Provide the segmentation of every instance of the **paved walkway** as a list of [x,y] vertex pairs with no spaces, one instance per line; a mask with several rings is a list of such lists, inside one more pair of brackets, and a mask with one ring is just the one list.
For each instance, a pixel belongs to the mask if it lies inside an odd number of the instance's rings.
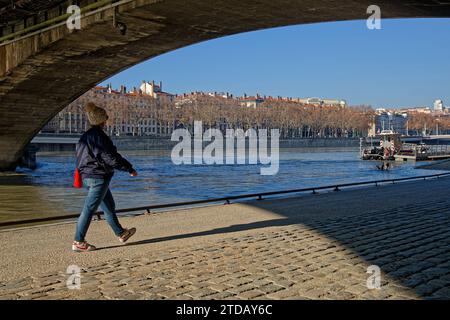
[[[261,299],[450,299],[450,178],[441,178],[432,180],[287,198],[181,210],[149,216],[122,218],[124,226],[136,226],[139,230],[132,242],[124,246],[119,244],[104,221],[93,222],[87,239],[102,250],[83,254],[76,254],[69,251],[75,225],[71,223],[43,226],[0,232],[0,299]],[[66,271],[69,265],[78,265],[81,269],[81,289],[69,290],[66,283],[69,276]],[[367,288],[368,268],[373,264],[381,269],[381,289]]]

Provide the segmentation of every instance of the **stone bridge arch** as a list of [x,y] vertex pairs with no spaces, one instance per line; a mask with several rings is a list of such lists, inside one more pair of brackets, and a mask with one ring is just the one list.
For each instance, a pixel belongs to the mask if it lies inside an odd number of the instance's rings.
[[[16,167],[24,148],[33,137],[50,119],[71,102],[101,81],[140,62],[172,50],[203,41],[237,33],[275,27],[308,23],[362,19],[367,18],[366,9],[375,1],[369,0],[211,0],[88,0],[72,1],[50,0],[15,0],[12,7],[10,0],[0,0],[0,170],[11,170]],[[382,18],[450,17],[450,2],[433,0],[423,1],[377,0],[377,4],[382,9]],[[77,2],[83,9],[81,30],[71,31],[66,27],[64,14],[67,6]],[[114,27],[114,21],[126,25],[126,33],[122,34],[118,28]]]

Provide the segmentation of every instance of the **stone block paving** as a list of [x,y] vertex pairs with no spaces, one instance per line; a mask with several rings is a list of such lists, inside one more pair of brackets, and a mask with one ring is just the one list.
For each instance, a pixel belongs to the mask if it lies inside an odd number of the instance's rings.
[[[358,215],[340,218],[313,220],[307,223],[265,228],[245,234],[237,233],[224,235],[223,239],[202,241],[202,244],[183,247],[171,247],[164,251],[143,252],[141,257],[130,259],[114,259],[100,265],[93,265],[81,271],[81,289],[69,290],[66,284],[68,277],[66,270],[0,283],[0,299],[423,299],[450,299],[450,201],[445,201],[398,207],[388,211],[373,211]],[[372,273],[367,273],[369,265],[377,265],[381,271],[381,289],[369,289],[366,284]]]

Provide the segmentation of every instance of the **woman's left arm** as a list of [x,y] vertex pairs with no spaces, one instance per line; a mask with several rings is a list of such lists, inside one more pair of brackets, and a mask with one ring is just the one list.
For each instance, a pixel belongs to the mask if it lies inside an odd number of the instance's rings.
[[98,154],[105,163],[111,167],[118,170],[125,171],[131,173],[135,171],[131,163],[121,156],[121,154],[117,152],[117,148],[114,145],[112,141],[106,134],[102,134],[99,143],[100,149]]

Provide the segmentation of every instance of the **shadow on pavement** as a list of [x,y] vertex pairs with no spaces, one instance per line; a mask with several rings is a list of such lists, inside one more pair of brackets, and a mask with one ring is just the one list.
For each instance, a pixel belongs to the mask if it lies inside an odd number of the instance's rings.
[[[389,209],[385,209],[354,215],[324,219],[305,218],[300,214],[293,213],[292,208],[282,209],[272,206],[271,211],[285,218],[236,225],[204,231],[158,238],[152,238],[127,244],[127,246],[134,246],[166,241],[251,230],[269,227],[275,227],[301,224],[319,233],[332,240],[336,240],[344,247],[351,250],[371,265],[376,265],[391,278],[415,291],[417,295],[426,298],[450,298],[450,200],[442,200],[434,203],[431,207],[429,203],[405,205]],[[251,205],[268,210],[263,201]],[[100,250],[112,249],[120,246],[109,246]]]

